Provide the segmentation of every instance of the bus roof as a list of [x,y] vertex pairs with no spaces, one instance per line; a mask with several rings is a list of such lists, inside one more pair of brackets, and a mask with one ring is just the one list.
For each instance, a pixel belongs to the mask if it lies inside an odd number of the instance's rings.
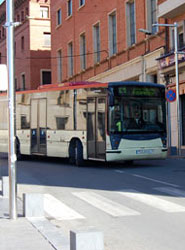
[[124,86],[124,85],[129,86],[139,86],[154,87],[165,88],[165,86],[161,84],[153,83],[149,82],[145,82],[129,81],[121,81],[117,82],[109,82],[108,85],[109,87]]
[[[126,86],[141,86],[152,87],[165,88],[165,86],[160,84],[153,83],[147,82],[126,81],[119,81],[105,83],[97,82],[79,81],[81,82],[70,82],[54,84],[41,85],[36,89],[31,90],[27,90],[17,91],[18,94],[25,93],[26,93],[45,92],[61,90],[77,89],[84,88],[97,88],[102,87],[107,88],[107,87]],[[0,95],[6,95],[6,92],[2,92],[4,93],[0,93]]]

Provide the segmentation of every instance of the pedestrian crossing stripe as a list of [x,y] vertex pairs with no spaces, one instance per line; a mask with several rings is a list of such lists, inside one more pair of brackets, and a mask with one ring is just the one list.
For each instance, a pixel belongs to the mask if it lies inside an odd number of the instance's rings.
[[117,192],[117,193],[129,198],[133,199],[140,202],[152,207],[156,208],[163,211],[170,213],[181,212],[185,212],[185,207],[169,201],[162,199],[151,194],[148,194],[142,193],[132,189],[127,189],[129,190],[122,190],[121,192]]
[[99,209],[114,217],[124,216],[139,215],[140,213],[127,207],[117,203],[98,194],[94,192],[73,192],[75,193],[71,193],[75,196],[90,204]]
[[84,216],[83,216],[72,209],[59,200],[57,199],[53,196],[49,194],[45,194],[44,197],[44,209],[45,211],[48,215],[53,217],[58,220],[69,220],[80,219],[84,219]]
[[[140,212],[116,202],[99,194],[95,192],[90,191],[85,192],[72,192],[72,196],[73,195],[78,198],[96,208],[114,217],[134,216],[142,214]],[[185,212],[185,206],[180,205],[170,201],[165,200],[164,198],[160,198],[155,195],[143,193],[133,189],[126,189],[119,191],[115,192],[120,195],[152,207],[169,213]],[[85,217],[69,207],[59,200],[49,194],[44,194],[44,209],[47,215],[51,216],[57,220],[66,220],[85,219]],[[185,197],[185,191],[170,187],[155,187],[154,190],[179,197]]]

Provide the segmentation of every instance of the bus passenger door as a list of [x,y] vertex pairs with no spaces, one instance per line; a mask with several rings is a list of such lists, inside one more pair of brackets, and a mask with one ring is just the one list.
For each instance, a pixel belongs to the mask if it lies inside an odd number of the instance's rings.
[[45,155],[46,153],[46,99],[32,99],[31,102],[31,154],[40,154]]
[[105,118],[106,102],[106,98],[104,97],[91,97],[93,98],[88,98],[87,103],[87,148],[88,158],[100,159],[105,160],[105,149],[106,151],[105,142]]

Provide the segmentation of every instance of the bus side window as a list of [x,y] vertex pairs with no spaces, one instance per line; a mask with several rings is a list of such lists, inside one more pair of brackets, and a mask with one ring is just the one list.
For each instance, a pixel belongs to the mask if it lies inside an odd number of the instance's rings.
[[27,116],[25,115],[21,115],[21,129],[29,129],[30,128],[30,124],[27,120]]

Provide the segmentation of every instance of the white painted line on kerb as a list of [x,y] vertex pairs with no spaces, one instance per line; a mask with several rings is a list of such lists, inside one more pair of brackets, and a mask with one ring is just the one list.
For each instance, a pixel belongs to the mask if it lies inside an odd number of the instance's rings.
[[139,175],[135,174],[132,174],[133,176],[144,179],[159,183],[167,185],[174,187],[179,187],[181,186],[177,185],[170,183],[162,181],[161,181],[154,179]]
[[44,209],[47,214],[58,220],[69,220],[80,219],[84,219],[85,217],[81,215],[63,203],[62,202],[51,195],[49,194],[45,194],[44,197]]
[[181,197],[185,198],[185,191],[170,187],[157,187],[152,189],[157,190],[158,190],[158,191],[172,195],[177,197]]
[[145,204],[169,213],[181,212],[185,212],[185,207],[168,201],[154,196],[155,195],[146,194],[139,192],[135,190],[124,190],[120,192],[116,192],[124,196],[135,200]]
[[93,192],[75,192],[72,194],[79,198],[97,208],[101,210],[114,217],[129,216],[135,215],[139,215],[140,213],[136,211],[124,206],[113,201],[104,197]]

